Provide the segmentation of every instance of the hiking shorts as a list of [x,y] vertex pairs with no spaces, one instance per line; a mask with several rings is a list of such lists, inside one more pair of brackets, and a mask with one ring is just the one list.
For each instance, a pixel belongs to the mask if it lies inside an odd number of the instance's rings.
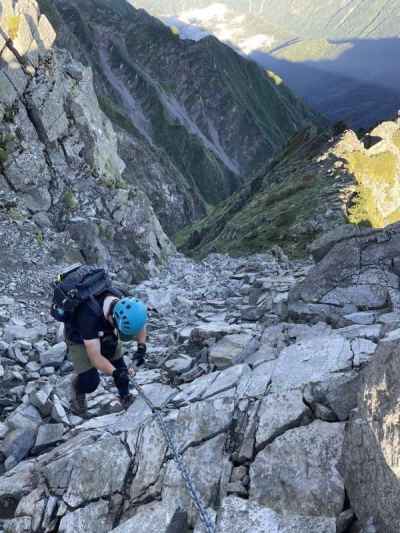
[[[73,364],[75,372],[78,374],[80,374],[94,368],[94,367],[89,358],[85,346],[82,344],[78,344],[67,341],[68,351],[68,357]],[[117,347],[113,356],[106,358],[111,362],[115,361],[121,358],[122,356],[120,343],[118,343]]]

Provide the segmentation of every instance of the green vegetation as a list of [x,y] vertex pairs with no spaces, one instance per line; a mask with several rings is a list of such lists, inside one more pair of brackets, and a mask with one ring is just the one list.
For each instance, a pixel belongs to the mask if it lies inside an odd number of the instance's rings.
[[67,209],[72,210],[77,208],[78,206],[78,202],[74,194],[71,190],[66,190],[63,196],[63,198],[64,204]]
[[5,24],[6,30],[10,38],[13,40],[17,38],[21,18],[18,14],[14,16],[10,16],[5,20]]
[[[363,223],[367,223],[376,228],[381,228],[388,224],[384,214],[380,208],[380,204],[384,199],[389,198],[392,192],[398,184],[397,171],[397,158],[390,152],[385,152],[371,156],[362,151],[347,154],[347,158],[349,171],[354,175],[357,183],[356,194],[356,202],[350,210],[349,217],[350,222],[356,224]],[[398,216],[392,213],[391,218]]]
[[260,252],[278,243],[291,257],[304,257],[307,245],[320,234],[309,222],[318,214],[323,212],[330,206],[332,199],[327,193],[334,185],[335,177],[327,174],[322,165],[320,169],[313,161],[314,157],[319,154],[327,139],[324,133],[316,136],[309,129],[293,138],[283,153],[271,163],[265,174],[256,177],[245,187],[211,210],[205,218],[179,232],[176,238],[176,245],[182,251],[196,257],[202,257],[214,251],[236,255]]
[[297,42],[283,49],[279,52],[276,55],[289,61],[297,62],[312,61],[316,61],[322,58],[325,60],[329,59],[333,60],[340,56],[345,50],[352,48],[352,44],[348,43],[341,44],[331,43],[325,39],[310,39]]
[[172,34],[179,37],[180,35],[179,29],[175,26],[171,26],[170,28],[172,33],[174,33]]
[[277,74],[270,70],[267,70],[266,72],[268,77],[278,86],[283,84],[283,79]]
[[38,230],[35,235],[36,240],[39,245],[42,246],[44,242],[44,235],[42,231]]
[[393,135],[393,136],[392,140],[396,147],[400,150],[400,130],[397,130]]
[[111,190],[121,189],[126,190],[128,189],[128,185],[126,181],[123,179],[119,177],[112,178],[110,177],[103,177],[98,180],[99,185],[107,188]]
[[103,96],[99,96],[98,99],[100,106],[102,110],[108,117],[112,122],[129,133],[135,133],[136,129],[130,120],[126,116],[115,104],[109,97]]

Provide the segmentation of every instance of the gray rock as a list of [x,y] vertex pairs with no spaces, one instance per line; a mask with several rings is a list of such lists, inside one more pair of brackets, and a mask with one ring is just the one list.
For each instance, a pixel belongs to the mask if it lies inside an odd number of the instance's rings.
[[7,517],[8,516],[13,516],[19,501],[28,494],[35,488],[37,482],[37,478],[35,474],[35,469],[33,463],[25,461],[18,465],[13,469],[0,477],[0,505]]
[[238,334],[234,335],[227,335],[210,348],[209,353],[209,358],[210,364],[214,365],[218,368],[222,369],[240,362],[248,344],[249,344],[253,336],[244,334],[241,335]]
[[400,328],[398,328],[388,333],[382,340],[382,342],[389,342],[398,341],[400,338]]
[[379,323],[374,325],[367,325],[369,326],[357,325],[349,326],[338,330],[337,333],[349,339],[362,338],[369,339],[374,341],[378,341],[381,335],[382,327]]
[[234,409],[234,398],[224,398],[211,399],[192,404],[187,407],[181,408],[176,417],[176,421],[174,425],[176,440],[180,449],[184,450],[189,447],[205,441],[219,434],[227,432],[231,426]]
[[158,533],[167,531],[167,529],[177,508],[175,505],[169,508],[162,502],[151,502],[140,507],[132,518],[124,521],[116,528],[112,530],[112,533]]
[[[220,435],[195,448],[189,448],[184,455],[184,459],[186,463],[191,465],[190,470],[193,477],[196,481],[197,488],[206,506],[212,502],[218,495],[221,488],[220,484],[223,473],[224,464],[223,459],[223,452],[225,437],[224,435]],[[188,513],[189,524],[193,527],[197,519],[197,512],[191,498],[188,493],[179,471],[175,463],[171,460],[168,464],[165,475],[162,493],[162,501],[169,509],[174,510],[178,507],[185,509]]]
[[[336,523],[335,518],[329,517],[311,517],[299,516],[295,514],[285,515],[280,515],[273,510],[261,506],[254,502],[230,496],[223,500],[217,526],[216,533],[242,533],[246,532],[257,533],[301,533],[336,533]],[[204,530],[198,529],[198,533],[203,533]]]
[[63,424],[45,424],[40,426],[33,451],[36,453],[40,453],[47,448],[55,445],[61,441],[63,437],[64,429]]
[[359,312],[350,314],[345,316],[344,318],[355,324],[364,325],[369,325],[373,324],[377,321],[378,315],[376,312],[372,311],[368,312]]
[[193,364],[193,359],[187,356],[182,355],[178,358],[170,359],[165,363],[165,367],[171,372],[176,374],[180,374],[190,370]]
[[346,485],[353,508],[363,527],[367,527],[369,520],[373,518],[378,531],[394,533],[400,529],[400,488],[397,475],[398,463],[398,446],[400,431],[398,422],[400,389],[400,345],[398,341],[381,343],[372,361],[364,372],[358,405],[358,412],[353,415],[347,427],[343,461]]
[[4,340],[7,342],[11,342],[17,340],[24,340],[33,343],[37,341],[42,337],[46,335],[47,329],[43,324],[30,328],[25,327],[27,326],[13,324],[9,324],[5,327],[4,336]]
[[105,434],[93,443],[74,447],[74,438],[65,445],[59,446],[57,450],[59,458],[54,460],[50,458],[49,462],[42,467],[42,471],[47,481],[50,490],[63,493],[63,498],[67,505],[77,507],[89,500],[99,498],[113,494],[117,492],[121,492],[128,469],[130,461],[128,453],[119,438]]
[[[331,379],[327,381],[308,383],[304,389],[304,398],[308,405],[310,405],[317,417],[321,417],[321,406],[326,408],[330,413],[328,420],[334,420],[344,421],[348,420],[351,412],[357,405],[357,395],[359,391],[360,381],[360,376],[358,372],[353,371],[351,372],[341,372],[333,374]],[[325,413],[322,419],[326,419],[327,410]]]
[[15,429],[31,429],[35,432],[42,422],[41,416],[38,410],[32,405],[21,405],[7,418],[7,422],[9,426]]
[[352,370],[353,354],[349,341],[343,337],[338,335],[328,335],[300,342],[290,346],[282,351],[277,361],[272,378],[272,388],[273,392],[277,392],[294,388],[298,388],[310,382],[315,382],[328,381],[333,378],[335,373],[346,370]]
[[[133,502],[154,498],[160,493],[164,474],[163,465],[165,458],[167,446],[164,438],[156,421],[152,421],[150,424],[146,425],[141,436],[140,442],[134,450],[138,466],[135,478],[130,487],[130,500]],[[128,443],[132,447],[132,442],[136,444],[138,440],[136,431],[128,435]]]
[[50,366],[57,367],[61,366],[66,356],[67,351],[67,347],[65,342],[61,342],[53,346],[47,351],[43,353],[40,353],[40,361],[42,366]]
[[263,397],[267,392],[272,380],[272,376],[276,365],[276,361],[270,361],[264,362],[260,364],[250,372],[244,372],[237,388],[237,398],[254,398]]
[[347,532],[355,520],[355,516],[353,510],[351,509],[347,509],[341,513],[337,519],[336,528],[336,533],[343,533]]
[[15,299],[6,295],[4,295],[0,297],[0,306],[13,306],[15,303]]
[[0,439],[3,439],[10,430],[10,428],[5,424],[0,422]]
[[51,399],[51,395],[54,388],[50,385],[46,385],[39,390],[34,391],[29,395],[29,399],[32,404],[37,408],[42,416],[45,417],[49,416],[53,407],[53,403]]
[[300,390],[293,390],[281,393],[270,394],[262,400],[260,404],[258,417],[259,421],[256,436],[256,448],[259,450],[263,448],[268,444],[288,430],[310,423],[312,419],[310,409],[304,404],[302,394]]
[[377,344],[369,340],[362,338],[355,338],[351,344],[351,348],[354,354],[354,359],[353,363],[355,367],[359,367],[369,362],[374,354],[377,348]]
[[261,504],[283,513],[299,513],[314,516],[338,516],[343,509],[344,497],[344,482],[337,469],[342,453],[344,434],[344,423],[333,424],[317,421],[308,426],[290,430],[276,439],[259,453],[250,469],[251,482],[250,497]]
[[73,512],[67,513],[61,520],[58,531],[61,533],[108,533],[112,527],[112,521],[109,512],[109,506],[108,502],[100,500],[99,502],[92,503]]
[[65,425],[69,425],[69,419],[64,408],[64,407],[58,397],[55,396],[53,399],[53,406],[51,412],[51,417],[55,422],[59,422],[65,424]]
[[18,518],[15,518],[11,520],[7,520],[4,525],[4,533],[31,533],[32,529],[32,519],[29,517],[22,517]]
[[17,429],[8,433],[3,442],[1,442],[0,448],[6,457],[12,456],[17,463],[21,461],[26,457],[27,457],[34,444],[36,435],[36,431],[29,429]]

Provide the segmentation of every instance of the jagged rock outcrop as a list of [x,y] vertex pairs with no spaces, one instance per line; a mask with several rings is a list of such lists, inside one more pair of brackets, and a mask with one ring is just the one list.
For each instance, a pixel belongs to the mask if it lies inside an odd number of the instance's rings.
[[53,48],[56,35],[45,14],[41,16],[36,2],[8,2],[1,2],[0,65],[0,179],[1,189],[13,193],[20,200],[23,210],[14,209],[15,215],[32,218],[38,225],[38,232],[44,238],[48,228],[69,232],[86,261],[102,263],[124,272],[125,279],[142,279],[174,249],[162,229],[145,194],[127,182],[124,173],[125,165],[118,154],[117,137],[109,120],[100,109],[94,89],[91,70],[72,59],[69,53]]
[[399,424],[400,372],[399,354],[400,355],[399,329],[390,332],[386,341],[382,342],[376,353],[374,360],[365,372],[359,396],[358,410],[353,413],[346,434],[344,461],[344,468],[347,490],[353,506],[364,525],[375,526],[377,532],[396,533],[400,527],[400,511],[399,502],[400,492],[399,447],[400,428]]
[[50,2],[41,0],[41,5],[57,28],[59,45],[69,50],[74,56],[93,67],[97,91],[102,107],[122,133],[121,146],[129,171],[129,181],[145,190],[165,230],[171,235],[206,212],[208,207],[229,196],[246,179],[286,144],[289,138],[308,124],[318,123],[321,119],[310,111],[285,88],[280,86],[254,63],[243,58],[213,37],[199,43],[180,40],[170,29],[144,11],[135,9],[124,0],[79,2],[74,0]]
[[[238,259],[214,255],[197,264],[177,255],[159,275],[129,290],[156,307],[150,318],[151,339],[146,369],[138,371],[136,378],[155,405],[163,406],[162,416],[174,436],[218,533],[275,531],[303,533],[344,531],[353,524],[357,532],[373,518],[377,526],[396,519],[397,508],[390,497],[372,502],[371,478],[395,497],[395,481],[381,460],[367,462],[363,457],[386,457],[385,442],[394,474],[396,462],[396,419],[385,415],[396,402],[396,348],[392,354],[393,342],[397,339],[400,316],[390,299],[383,308],[354,310],[345,316],[345,323],[326,323],[324,309],[316,307],[319,323],[288,320],[288,298],[313,282],[317,293],[316,274],[329,256],[331,264],[346,255],[340,241],[316,267],[306,262],[290,262],[278,248],[273,253]],[[204,530],[169,449],[149,408],[139,395],[126,413],[116,413],[112,380],[103,377],[100,388],[89,399],[89,417],[85,420],[71,414],[69,407],[70,364],[52,323],[42,324],[29,308],[18,308],[25,321],[14,316],[18,305],[8,293],[0,302],[4,326],[0,326],[0,368],[7,397],[0,392],[0,448],[3,473],[0,477],[0,519],[4,532],[21,531],[107,532],[170,532],[172,528]],[[390,257],[384,232],[375,232],[372,243],[365,237],[371,265],[379,265],[381,256]],[[363,368],[368,371],[360,397],[362,403],[358,414],[354,414]],[[124,353],[129,363],[133,346],[126,344]],[[226,357],[228,347],[235,347],[234,357]],[[378,381],[380,390],[389,387],[383,396],[374,389]]]
[[[397,311],[400,303],[399,284],[399,262],[400,224],[396,224],[383,230],[369,230],[351,231],[347,237],[341,230],[335,237],[335,232],[320,242],[322,247],[314,246],[315,253],[320,256],[322,250],[330,250],[314,268],[305,281],[294,288],[289,297],[289,314],[295,318],[319,319],[323,316],[332,323],[345,325],[359,324],[351,327],[358,328],[363,327],[357,318],[359,311],[370,311],[371,323],[375,322],[373,315],[388,307]],[[376,336],[370,328],[372,338]]]

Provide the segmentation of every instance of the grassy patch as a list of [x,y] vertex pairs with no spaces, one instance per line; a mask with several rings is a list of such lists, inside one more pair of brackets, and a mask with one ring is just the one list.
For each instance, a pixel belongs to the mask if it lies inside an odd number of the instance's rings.
[[105,96],[99,96],[98,98],[100,106],[102,110],[108,117],[112,122],[129,133],[135,133],[136,129],[132,123],[116,106],[111,99]]
[[371,156],[361,151],[351,153],[347,155],[348,166],[349,170],[355,177],[357,184],[356,192],[357,194],[356,200],[353,206],[350,210],[349,217],[350,222],[357,224],[365,222],[376,228],[384,227],[388,223],[380,206],[384,206],[384,202],[386,198],[390,199],[391,193],[398,184],[397,169],[397,158],[390,152],[385,152]]
[[71,190],[66,190],[63,196],[63,198],[64,204],[67,209],[72,210],[77,208],[78,204],[78,202],[74,194]]
[[126,181],[124,179],[120,178],[109,178],[103,177],[98,180],[99,185],[103,186],[111,190],[120,189],[126,190],[128,189],[128,185]]
[[400,150],[400,130],[397,130],[393,135],[392,140],[396,147]]
[[18,34],[21,18],[18,14],[14,16],[9,16],[5,21],[5,25],[7,32],[9,36],[12,40],[15,40]]

